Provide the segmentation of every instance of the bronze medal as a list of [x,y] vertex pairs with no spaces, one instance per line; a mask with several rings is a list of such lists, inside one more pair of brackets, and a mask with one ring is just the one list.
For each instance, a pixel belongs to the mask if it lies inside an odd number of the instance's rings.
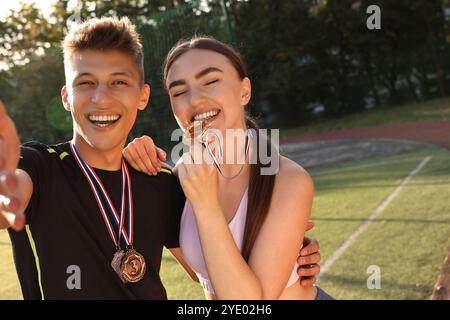
[[146,269],[146,263],[144,257],[134,249],[129,249],[131,250],[126,251],[122,259],[122,262],[120,266],[120,274],[122,279],[126,282],[136,283],[142,279],[145,273]]
[[116,272],[123,282],[125,282],[121,275],[121,266],[123,258],[123,257],[125,254],[126,253],[122,250],[119,250],[115,252],[113,258],[111,262],[111,265],[115,272]]

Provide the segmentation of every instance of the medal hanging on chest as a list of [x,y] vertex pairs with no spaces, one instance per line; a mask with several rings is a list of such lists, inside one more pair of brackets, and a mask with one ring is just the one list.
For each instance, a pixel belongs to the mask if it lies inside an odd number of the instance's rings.
[[[92,168],[80,158],[74,144],[71,143],[70,147],[76,161],[89,183],[110,236],[115,245],[116,251],[111,262],[111,266],[115,271],[123,282],[135,283],[139,281],[144,277],[146,270],[146,263],[144,257],[133,248],[134,228],[133,224],[134,222],[132,192],[130,175],[126,163],[122,160],[122,191],[120,217],[101,181]],[[126,244],[126,250],[122,250],[120,243],[122,238]],[[113,231],[117,228],[117,234]]]

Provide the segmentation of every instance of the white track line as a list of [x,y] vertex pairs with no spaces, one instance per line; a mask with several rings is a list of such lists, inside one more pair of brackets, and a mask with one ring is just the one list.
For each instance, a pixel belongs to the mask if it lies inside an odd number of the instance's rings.
[[392,201],[400,192],[403,188],[409,181],[413,177],[427,164],[432,157],[427,155],[420,163],[400,184],[376,209],[365,221],[365,222],[358,227],[350,236],[325,262],[323,266],[320,273],[319,278],[325,274],[331,267],[340,256],[349,248],[359,235],[363,233],[368,227],[372,222],[373,220],[377,218]]

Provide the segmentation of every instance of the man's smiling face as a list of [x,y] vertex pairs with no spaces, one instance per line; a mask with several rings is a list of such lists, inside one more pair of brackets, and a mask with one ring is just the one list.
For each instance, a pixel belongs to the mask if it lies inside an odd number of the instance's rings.
[[117,50],[83,50],[75,53],[65,62],[66,83],[61,92],[65,108],[72,113],[74,132],[74,137],[81,138],[92,147],[99,150],[106,151],[123,146],[136,118],[137,111],[145,109],[150,95],[149,85],[143,84],[139,70],[131,56]]

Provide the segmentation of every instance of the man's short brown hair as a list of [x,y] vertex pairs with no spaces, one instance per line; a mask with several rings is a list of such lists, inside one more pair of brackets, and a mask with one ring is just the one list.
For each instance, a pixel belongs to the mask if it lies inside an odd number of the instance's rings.
[[116,50],[130,55],[133,59],[139,71],[142,84],[144,80],[144,74],[143,51],[139,36],[134,26],[127,17],[117,18],[103,17],[88,20],[80,24],[73,26],[66,35],[62,45],[63,46],[64,58],[65,63],[71,58],[72,54],[84,50]]

